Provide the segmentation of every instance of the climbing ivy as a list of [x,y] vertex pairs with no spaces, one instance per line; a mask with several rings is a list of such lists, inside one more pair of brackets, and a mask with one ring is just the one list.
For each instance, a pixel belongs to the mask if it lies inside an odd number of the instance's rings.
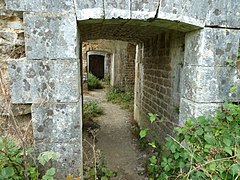
[[148,163],[148,175],[150,180],[177,179],[227,179],[225,180],[239,179],[240,175],[240,106],[230,103],[225,103],[222,109],[218,110],[215,117],[203,116],[196,118],[188,118],[184,126],[175,128],[177,134],[175,138],[170,136],[166,137],[166,142],[164,150],[159,154],[155,154],[150,157]]

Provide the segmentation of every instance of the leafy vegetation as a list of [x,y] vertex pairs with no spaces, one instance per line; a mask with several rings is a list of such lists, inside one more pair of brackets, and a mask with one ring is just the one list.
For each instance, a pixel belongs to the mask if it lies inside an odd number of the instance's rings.
[[97,173],[96,177],[95,175],[94,167],[91,167],[84,171],[85,174],[84,175],[85,179],[91,180],[95,180],[95,177],[99,178],[97,179],[103,180],[107,180],[112,177],[115,177],[117,175],[116,172],[114,172],[107,167],[105,166],[101,166],[97,165]]
[[111,86],[108,91],[107,94],[107,100],[112,102],[115,103],[120,104],[121,108],[125,109],[129,109],[131,112],[133,109],[133,99],[134,101],[133,94],[129,92],[120,91],[122,90],[118,89],[120,88],[114,87]]
[[[185,126],[175,128],[177,135],[175,138],[170,136],[166,138],[165,148],[161,153],[152,155],[148,162],[148,171],[149,179],[155,180],[170,179],[224,179],[226,180],[239,179],[240,175],[240,106],[230,103],[225,103],[222,109],[217,111],[215,117],[203,116],[196,118],[187,119]],[[147,130],[143,129],[140,133],[141,138],[143,138],[147,135]],[[153,142],[148,144],[153,148],[157,148]],[[156,119],[152,119],[152,124]]]
[[99,115],[102,115],[103,113],[103,108],[100,106],[98,105],[100,104],[95,101],[91,100],[92,101],[84,102],[83,107],[83,119],[90,119]]
[[95,76],[91,73],[89,73],[88,76],[88,88],[89,90],[96,89],[101,89],[102,87],[100,80]]
[[[20,180],[25,178],[24,171],[28,171],[26,173],[27,177],[31,180],[35,180],[38,179],[40,173],[38,172],[37,165],[30,162],[27,162],[27,169],[25,169],[24,163],[23,150],[21,147],[16,145],[13,140],[6,138],[0,137],[0,179],[5,180],[11,179],[14,180]],[[59,158],[59,154],[51,151],[47,151],[40,154],[38,158],[40,164],[44,165],[50,160],[56,160]],[[52,180],[55,174],[55,168],[51,168],[46,171],[45,175],[43,175],[42,179],[45,180]],[[32,150],[30,149],[27,151],[29,152]]]

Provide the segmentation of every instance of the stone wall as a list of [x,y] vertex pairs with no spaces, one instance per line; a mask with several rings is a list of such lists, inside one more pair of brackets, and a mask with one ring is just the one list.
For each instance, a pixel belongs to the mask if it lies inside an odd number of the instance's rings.
[[[100,0],[64,0],[60,1],[24,0],[5,0],[8,10],[19,11],[24,11],[26,59],[22,60],[12,60],[9,64],[9,70],[11,78],[11,92],[13,103],[33,103],[32,109],[33,119],[33,130],[36,143],[37,151],[53,150],[60,153],[61,157],[56,165],[58,178],[63,179],[72,169],[75,176],[80,174],[82,163],[82,142],[81,133],[82,106],[80,46],[80,39],[84,41],[102,39],[122,40],[137,43],[135,98],[135,117],[142,126],[146,125],[148,112],[157,113],[177,123],[177,111],[180,105],[179,119],[182,124],[189,116],[194,117],[206,113],[210,113],[221,105],[227,97],[234,101],[240,101],[237,93],[229,93],[229,88],[237,82],[237,71],[228,66],[225,62],[226,58],[236,59],[239,46],[239,40],[240,18],[239,13],[240,5],[239,0],[221,0],[217,1],[203,0],[167,0],[163,1],[155,0],[124,0],[120,1]],[[115,74],[124,74],[120,68],[127,65],[126,61],[118,61],[113,65]],[[159,138],[168,131],[170,124],[166,123],[164,127],[154,127]],[[128,52],[121,51],[120,47],[116,45],[114,54],[119,55],[119,59],[128,57]],[[124,77],[114,76],[113,81],[121,83]],[[13,32],[10,42],[18,38],[18,33]],[[134,54],[129,49],[130,58]],[[13,45],[6,45],[7,49]],[[184,47],[184,34],[186,34]]]
[[91,40],[84,42],[83,41],[82,50],[82,58],[83,70],[84,76],[86,76],[87,70],[87,61],[88,57],[87,53],[89,52],[93,52],[93,50],[95,54],[106,54],[105,60],[107,59],[108,63],[107,64],[108,68],[105,69],[109,72],[104,73],[107,75],[109,74],[109,78],[111,83],[111,85],[116,86],[124,90],[133,92],[134,90],[135,72],[135,61],[136,47],[135,43],[132,43],[123,41],[109,40],[100,39],[98,40]]
[[[182,33],[162,33],[154,38],[145,40],[144,43],[143,64],[142,62],[143,70],[142,85],[139,87],[142,88],[142,93],[140,99],[140,115],[140,122],[141,126],[146,126],[147,121],[148,117],[148,113],[154,113],[160,116],[158,118],[164,117],[168,119],[173,122],[177,123],[179,117],[180,95],[181,90],[180,85],[181,74],[184,57],[184,39],[185,35]],[[156,128],[155,126],[156,133],[161,135],[163,131],[170,133],[169,125]],[[139,100],[135,101],[139,102]]]
[[10,103],[11,99],[10,98],[9,77],[7,71],[7,64],[6,64],[9,59],[20,59],[25,57],[25,48],[24,35],[23,16],[23,12],[17,12],[11,11],[6,9],[5,4],[2,0],[0,2],[0,115],[9,115],[12,111],[16,115],[20,115],[30,113],[30,106],[26,105],[13,105]]
[[182,86],[180,110],[180,123],[184,123],[187,117],[196,117],[205,114],[210,114],[212,115],[215,110],[222,106],[225,101],[240,102],[240,90],[239,86],[236,92],[230,92],[230,88],[233,86],[239,85],[239,72],[236,68],[229,66],[226,60],[230,59],[233,60],[237,60],[240,38],[240,31],[226,28],[204,28],[203,30],[195,31],[186,34],[186,45],[184,59],[183,75]]

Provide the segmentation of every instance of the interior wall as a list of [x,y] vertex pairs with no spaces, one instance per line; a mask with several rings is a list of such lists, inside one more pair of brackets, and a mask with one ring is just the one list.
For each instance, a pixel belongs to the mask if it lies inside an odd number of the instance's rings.
[[[138,68],[136,82],[138,84],[138,88],[136,85],[135,99],[138,112],[135,112],[135,117],[142,127],[147,126],[148,113],[152,113],[157,114],[159,118],[164,117],[169,120],[177,123],[179,118],[179,114],[180,94],[181,89],[180,85],[181,77],[182,65],[184,57],[184,34],[180,33],[162,33],[153,38],[144,40],[144,45],[142,57],[138,58],[138,62],[135,67]],[[159,127],[154,127],[158,136],[162,134],[163,131],[169,131],[170,133],[169,125],[163,128],[161,124]],[[138,52],[138,56],[141,56],[141,47]]]

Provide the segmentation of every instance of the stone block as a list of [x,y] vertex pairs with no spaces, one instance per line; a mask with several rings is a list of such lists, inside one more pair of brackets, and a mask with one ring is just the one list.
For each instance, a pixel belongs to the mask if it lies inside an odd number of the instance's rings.
[[12,60],[8,61],[8,69],[11,79],[11,97],[13,103],[33,103],[56,102],[78,102],[80,97],[80,66],[78,60],[58,60],[60,61],[52,60],[24,60]]
[[63,59],[78,58],[79,54],[79,49],[77,29],[77,23],[76,18],[74,14],[62,14],[40,13],[25,13],[24,17],[26,25],[25,33],[26,53],[27,59]]
[[145,19],[154,18],[157,12],[159,1],[157,0],[146,1],[144,0],[132,0],[131,5],[131,18],[134,19]]
[[215,111],[221,107],[223,105],[220,103],[200,103],[196,102],[183,98],[181,98],[180,103],[180,108],[179,121],[179,125],[184,125],[185,123],[187,118],[193,118],[198,117],[204,115],[215,115]]
[[104,9],[104,1],[102,0],[76,0],[76,9],[77,19],[80,20],[88,19],[93,18],[99,19],[100,18],[104,18],[105,14]]
[[230,59],[236,59],[239,47],[240,31],[238,30],[222,29],[216,28],[205,28],[202,30],[194,31],[186,34],[185,49],[185,65],[212,66],[226,66],[225,60]]
[[104,0],[104,6],[105,18],[108,19],[117,18],[130,19],[131,15],[130,6],[129,0],[120,0],[122,1],[114,0]]
[[182,90],[181,92],[183,97],[187,99],[191,100],[195,102],[209,102],[220,103],[226,101],[224,100],[239,101],[240,99],[240,87],[235,93],[230,93],[230,87],[239,85],[238,73],[236,69],[229,67],[204,67],[192,66],[188,66],[183,68]]
[[57,0],[59,1],[53,0],[33,0],[35,1],[29,0],[5,0],[6,6],[7,9],[17,11],[25,11],[44,12],[73,12],[74,8],[74,1],[72,0]]
[[[52,150],[52,151],[57,152],[60,154],[60,158],[57,159],[57,161],[53,161],[50,166],[56,168],[56,173],[54,177],[55,177],[60,180],[66,179],[66,177],[70,174],[74,176],[75,177],[80,177],[82,180],[81,176],[83,160],[82,157],[82,143],[80,139],[77,141],[70,143],[60,143],[62,142],[56,143],[38,143],[35,145],[35,149],[37,153],[39,153]],[[46,169],[50,167],[46,167]]]
[[81,101],[77,103],[73,103],[63,104],[65,103],[57,104],[32,104],[32,112],[33,132],[34,138],[36,143],[56,143],[60,142],[65,143],[72,143],[78,141],[82,138],[81,134],[82,124],[81,119],[82,115],[81,106]]
[[164,1],[160,1],[161,5],[159,9],[158,18],[167,19],[174,21],[178,21],[197,26],[202,27],[204,26],[204,21],[206,17],[207,11],[207,0],[198,1],[196,0],[195,1],[189,0],[166,0]]
[[234,28],[240,28],[240,4],[239,0],[211,0],[213,1],[209,1],[209,9],[206,21],[206,25],[209,26],[229,27]]

